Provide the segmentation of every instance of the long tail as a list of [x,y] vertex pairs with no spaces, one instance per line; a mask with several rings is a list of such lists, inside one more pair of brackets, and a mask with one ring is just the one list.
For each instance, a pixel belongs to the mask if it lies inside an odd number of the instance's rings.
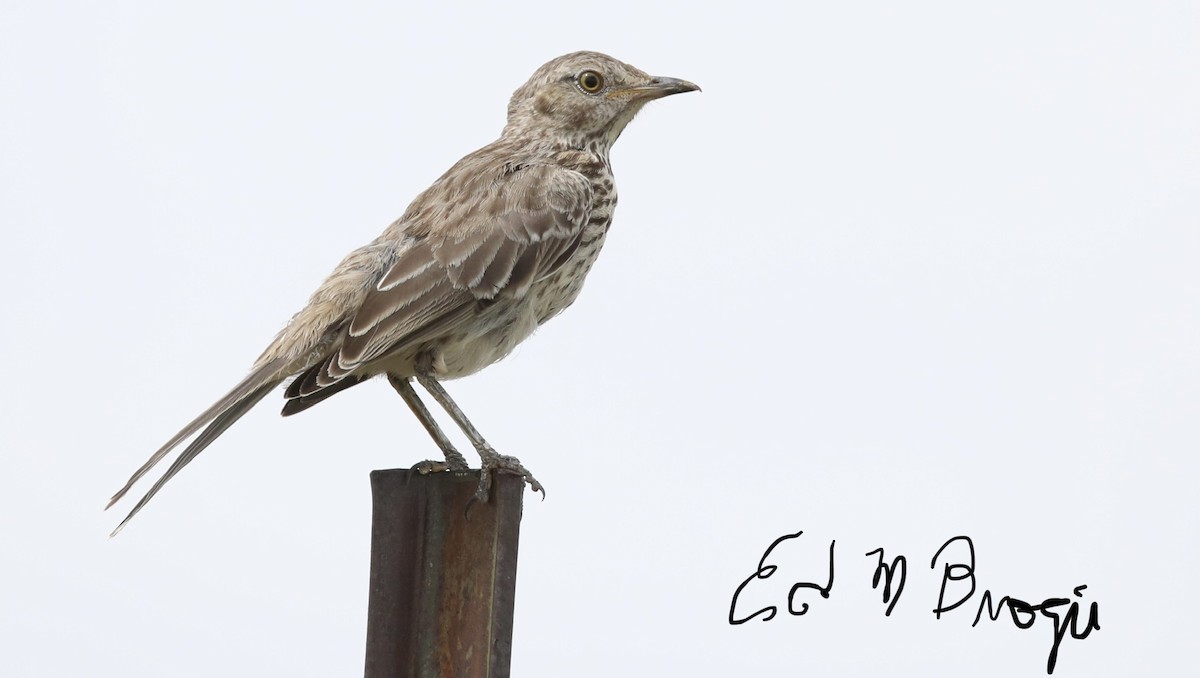
[[152,455],[130,478],[127,482],[108,502],[106,510],[126,495],[133,485],[147,473],[178,445],[204,427],[203,431],[184,451],[163,476],[151,488],[110,536],[115,536],[129,521],[160,489],[168,481],[227,429],[284,380],[279,371],[287,364],[282,358],[257,367],[240,383],[181,430]]

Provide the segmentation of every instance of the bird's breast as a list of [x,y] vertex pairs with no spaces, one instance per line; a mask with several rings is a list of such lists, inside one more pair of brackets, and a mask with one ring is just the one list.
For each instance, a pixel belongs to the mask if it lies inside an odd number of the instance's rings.
[[533,283],[527,293],[519,298],[500,296],[481,303],[470,327],[438,342],[435,369],[438,377],[450,379],[470,375],[506,357],[540,326],[570,306],[580,294],[585,280],[603,245],[617,201],[615,186],[605,158],[596,156],[590,164],[574,167],[592,181],[592,206],[575,251],[558,269]]
[[518,299],[502,297],[481,304],[478,313],[472,322],[472,329],[444,339],[437,350],[439,360],[435,361],[438,377],[450,379],[470,375],[506,357],[541,325],[571,305],[581,292],[585,278],[598,256],[611,220],[611,208],[605,218],[590,221],[574,254],[554,273],[534,283],[526,295]]

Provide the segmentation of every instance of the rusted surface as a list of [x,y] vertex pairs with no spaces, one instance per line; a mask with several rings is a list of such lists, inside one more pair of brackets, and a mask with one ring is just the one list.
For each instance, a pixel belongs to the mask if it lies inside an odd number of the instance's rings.
[[366,664],[366,678],[454,676],[500,678],[509,676],[518,538],[524,488],[523,479],[509,474],[495,474],[490,502],[471,502],[478,483],[478,471],[432,473],[426,476],[411,470],[372,471],[373,517]]

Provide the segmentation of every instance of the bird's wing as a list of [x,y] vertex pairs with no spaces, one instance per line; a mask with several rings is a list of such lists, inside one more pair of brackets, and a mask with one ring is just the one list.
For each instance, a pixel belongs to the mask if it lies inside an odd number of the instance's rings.
[[[577,247],[591,208],[591,185],[581,174],[557,167],[536,165],[517,169],[490,185],[477,209],[456,210],[462,218],[410,239],[346,323],[339,349],[295,379],[286,394],[295,412],[321,400],[322,396],[358,382],[362,376],[349,374],[361,365],[440,335],[471,315],[477,302],[502,297],[521,298],[535,281],[556,271]],[[177,473],[288,376],[295,357],[265,355],[246,378],[164,444],[109,501],[110,507],[124,496],[133,485],[187,438],[200,433],[117,527],[114,535]]]
[[478,302],[502,298],[518,299],[526,295],[534,282],[558,270],[578,245],[592,208],[591,184],[581,173],[554,166],[532,165],[520,168],[486,187],[486,197],[475,206],[449,211],[462,217],[451,223],[434,225],[421,237],[412,238],[368,294],[346,328],[339,349],[292,382],[286,394],[290,401],[308,400],[319,391],[331,387],[362,366],[451,331],[474,313]]

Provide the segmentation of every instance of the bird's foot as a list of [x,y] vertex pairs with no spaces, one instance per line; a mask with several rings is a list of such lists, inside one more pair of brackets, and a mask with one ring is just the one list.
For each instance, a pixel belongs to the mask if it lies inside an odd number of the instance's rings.
[[446,461],[430,460],[426,460],[418,463],[412,467],[412,470],[424,475],[441,472],[450,471],[462,471],[469,470],[469,465],[463,456],[451,447],[449,450],[443,451],[446,457]]
[[500,455],[490,448],[479,450],[481,458],[481,472],[479,486],[475,495],[476,500],[486,502],[489,498],[493,472],[503,472],[521,476],[533,491],[541,493],[545,499],[545,489],[522,464],[518,458],[512,456]]
[[444,461],[430,460],[425,460],[414,465],[411,470],[423,475],[428,475],[434,473],[446,472],[452,470],[448,463]]
[[470,469],[468,463],[461,453],[451,447],[443,452],[446,459],[445,463],[449,470],[461,471]]

